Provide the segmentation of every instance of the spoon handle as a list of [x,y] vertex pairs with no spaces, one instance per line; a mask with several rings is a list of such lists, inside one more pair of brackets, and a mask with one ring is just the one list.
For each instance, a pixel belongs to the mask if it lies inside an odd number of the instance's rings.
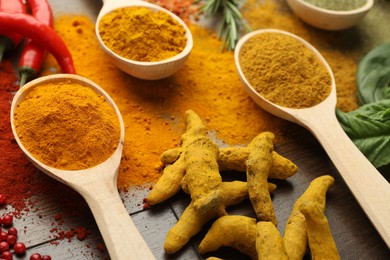
[[108,179],[107,180],[95,178],[97,179],[84,187],[80,192],[88,204],[96,221],[103,238],[111,259],[131,259],[144,260],[155,259],[154,256],[136,227],[123,204],[116,187],[113,181]]
[[337,120],[335,113],[325,113],[320,110],[315,111],[311,111],[310,118],[306,118],[304,124],[317,138],[329,156],[335,166],[360,205],[387,245],[390,249],[390,185],[387,181],[360,151],[347,135],[342,128]]

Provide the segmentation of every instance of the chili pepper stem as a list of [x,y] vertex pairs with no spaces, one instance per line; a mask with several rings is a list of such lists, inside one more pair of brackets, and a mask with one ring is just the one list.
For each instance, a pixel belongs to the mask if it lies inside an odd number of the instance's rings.
[[28,78],[30,77],[30,73],[26,72],[21,72],[20,79],[20,87],[21,87],[26,83]]
[[20,87],[21,87],[27,82],[29,78],[34,77],[37,73],[37,71],[29,67],[24,66],[19,68],[20,78]]

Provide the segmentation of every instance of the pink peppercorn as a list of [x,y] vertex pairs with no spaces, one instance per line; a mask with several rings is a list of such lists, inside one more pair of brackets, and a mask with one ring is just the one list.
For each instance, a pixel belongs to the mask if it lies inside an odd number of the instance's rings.
[[24,243],[21,243],[19,242],[15,244],[13,248],[14,248],[14,250],[15,254],[19,255],[23,255],[26,251],[26,247]]
[[17,236],[18,231],[17,230],[16,228],[12,227],[8,229],[8,235],[13,235]]
[[6,241],[7,237],[8,237],[8,233],[4,231],[0,232],[0,241]]
[[9,251],[4,251],[3,253],[2,251],[1,257],[2,259],[7,260],[12,260],[13,256],[11,252]]
[[1,219],[1,223],[3,226],[8,227],[12,225],[13,221],[13,216],[8,214],[4,215]]
[[13,246],[17,241],[17,237],[14,235],[8,235],[6,242],[8,242],[10,246]]
[[8,242],[4,241],[0,242],[0,252],[4,252],[9,250],[10,247]]
[[42,258],[40,254],[39,253],[35,253],[30,256],[30,260],[42,260]]

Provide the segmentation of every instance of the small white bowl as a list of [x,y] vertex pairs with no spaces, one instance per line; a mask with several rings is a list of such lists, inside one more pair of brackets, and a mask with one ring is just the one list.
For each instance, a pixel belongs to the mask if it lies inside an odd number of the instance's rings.
[[[123,71],[137,78],[148,80],[157,80],[170,76],[180,69],[188,58],[193,47],[193,40],[192,35],[187,25],[176,15],[166,9],[154,4],[148,2],[137,0],[103,0],[104,4],[97,18],[95,29],[98,41],[103,49],[109,56],[114,64]],[[184,50],[180,53],[172,57],[162,61],[146,62],[138,61],[127,59],[117,54],[106,46],[100,36],[99,29],[99,23],[102,17],[108,13],[116,9],[131,6],[135,6],[148,8],[155,11],[162,11],[172,16],[186,31],[187,42]]]
[[287,3],[296,14],[298,16],[304,21],[309,24],[315,27],[326,30],[334,31],[346,29],[351,27],[357,24],[366,14],[373,6],[374,0],[367,0],[365,5],[354,10],[344,11],[337,11],[329,10],[317,7],[302,0],[287,0]]

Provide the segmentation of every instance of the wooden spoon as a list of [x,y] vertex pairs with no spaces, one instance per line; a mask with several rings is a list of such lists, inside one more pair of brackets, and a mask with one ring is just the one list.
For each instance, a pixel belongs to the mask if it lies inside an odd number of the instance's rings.
[[[235,63],[240,77],[245,88],[253,100],[265,110],[276,116],[296,123],[308,129],[319,141],[327,153],[358,202],[389,248],[390,246],[390,185],[386,180],[367,159],[354,144],[346,134],[340,125],[335,115],[336,101],[336,86],[333,74],[329,65],[319,52],[307,42],[295,35],[287,32],[271,29],[253,31],[241,38],[237,45],[235,52]],[[241,70],[239,59],[240,50],[247,40],[253,36],[262,33],[281,33],[292,37],[300,41],[315,54],[316,54],[328,71],[331,76],[332,83],[330,95],[324,101],[310,108],[295,109],[279,106],[269,101],[260,95],[250,84]]]
[[[80,76],[67,74],[58,74],[56,75],[42,77],[32,81],[23,86],[16,94],[11,105],[11,124],[13,133],[18,144],[23,151],[36,167],[51,177],[69,186],[81,194],[88,204],[93,214],[110,255],[111,259],[155,259],[143,238],[132,221],[120,198],[117,188],[117,177],[124,141],[124,124],[119,110],[114,102],[108,94],[100,87],[91,81]],[[56,169],[48,166],[34,158],[25,148],[19,138],[14,125],[14,115],[16,107],[35,86],[44,83],[57,82],[65,80],[75,82],[91,88],[96,92],[104,96],[109,104],[114,108],[120,122],[120,126],[121,130],[119,143],[117,148],[110,158],[101,164],[89,169],[72,171]]]
[[[114,64],[123,71],[137,78],[149,80],[155,80],[167,77],[179,70],[187,59],[193,47],[193,40],[191,32],[185,23],[176,15],[164,8],[150,3],[138,0],[103,0],[103,6],[97,18],[95,29],[96,34],[99,42],[104,51],[108,54]],[[173,17],[186,31],[187,42],[183,51],[175,56],[165,60],[153,62],[144,62],[127,59],[115,53],[105,45],[100,36],[99,29],[99,24],[102,17],[108,13],[116,9],[131,6],[135,6],[148,8],[157,11],[161,11],[166,13]]]

